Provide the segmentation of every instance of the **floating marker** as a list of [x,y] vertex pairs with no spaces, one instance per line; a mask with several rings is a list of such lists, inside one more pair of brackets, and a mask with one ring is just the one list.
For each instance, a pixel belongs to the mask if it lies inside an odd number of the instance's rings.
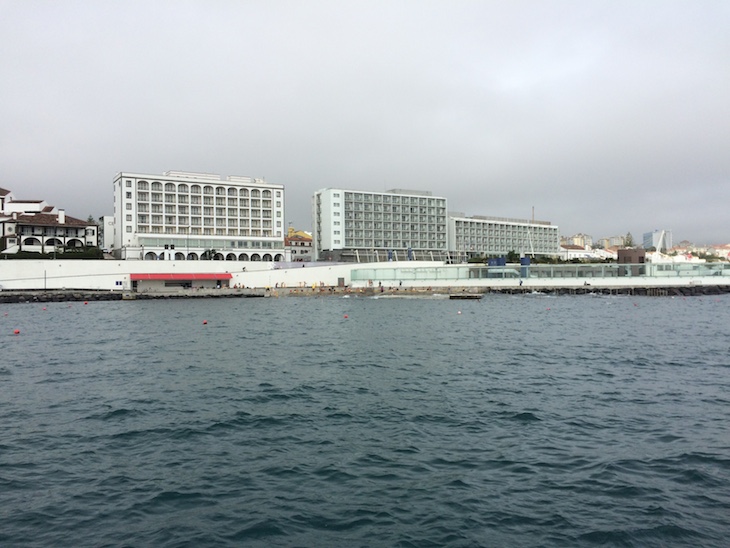
[[14,332],[15,335],[17,335],[21,332],[20,331],[19,329],[15,329]]
[[346,313],[344,316],[344,319],[348,319],[348,315]]
[[43,307],[42,310],[44,310],[44,311],[48,309],[45,307]]
[[207,323],[207,320],[203,320],[203,325],[207,325],[208,321]]
[[459,315],[463,313],[459,310],[457,313]]
[[87,305],[88,303],[88,301],[85,301],[84,304]]

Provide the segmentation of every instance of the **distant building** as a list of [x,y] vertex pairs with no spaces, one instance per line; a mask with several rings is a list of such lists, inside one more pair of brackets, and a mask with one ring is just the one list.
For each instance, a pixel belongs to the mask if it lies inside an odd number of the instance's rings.
[[625,246],[626,239],[625,236],[613,236],[606,238],[602,238],[598,240],[598,245],[605,249],[614,248],[621,248]]
[[284,187],[256,178],[233,176],[222,179],[219,175],[176,171],[169,171],[161,175],[121,172],[114,178],[114,255],[121,259],[172,260],[282,261],[286,260],[284,245]]
[[449,253],[455,262],[463,262],[471,258],[494,256],[505,256],[512,252],[522,255],[557,255],[560,251],[559,227],[546,221],[534,221],[481,216],[467,217],[460,213],[450,213],[448,219],[448,231]]
[[645,270],[646,254],[645,249],[637,248],[618,249],[617,259],[618,265],[627,265],[619,267],[619,276],[636,276],[645,274]]
[[672,240],[672,234],[671,230],[656,230],[643,234],[643,240],[642,244],[645,249],[655,248],[659,252],[669,250],[673,247]]
[[108,252],[114,248],[114,217],[111,215],[106,215],[99,218],[99,244],[102,249]]
[[98,246],[98,228],[96,223],[67,216],[64,209],[58,209],[42,200],[16,200],[12,192],[5,189],[0,189],[0,252],[8,254],[16,253],[21,251],[39,253],[60,253]]
[[287,235],[285,237],[285,249],[291,258],[291,261],[300,262],[308,262],[314,260],[313,255],[312,235],[304,231],[296,231],[293,227],[289,227]]
[[566,237],[562,237],[560,242],[562,246],[578,246],[584,248],[593,246],[593,240],[592,236],[580,233],[572,236]]

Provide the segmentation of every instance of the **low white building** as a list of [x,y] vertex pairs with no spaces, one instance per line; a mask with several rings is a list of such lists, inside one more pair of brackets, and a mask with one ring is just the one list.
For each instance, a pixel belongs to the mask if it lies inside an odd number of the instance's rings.
[[449,213],[449,251],[456,262],[464,262],[470,258],[494,256],[505,256],[511,252],[521,255],[558,255],[560,248],[560,239],[558,226],[546,221],[536,221],[480,216],[467,217],[462,213]]
[[222,179],[219,175],[176,171],[169,171],[162,175],[121,172],[114,178],[114,255],[121,259],[165,260],[193,260],[208,259],[232,261],[288,261],[284,243],[284,187],[256,178],[233,176]]

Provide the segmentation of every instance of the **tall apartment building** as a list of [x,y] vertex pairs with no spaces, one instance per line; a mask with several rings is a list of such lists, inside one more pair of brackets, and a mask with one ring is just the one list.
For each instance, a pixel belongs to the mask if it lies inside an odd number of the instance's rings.
[[668,250],[673,247],[671,230],[656,230],[643,234],[642,243],[644,249],[655,248],[657,251]]
[[479,216],[467,217],[460,213],[450,213],[449,218],[449,249],[452,259],[457,262],[462,262],[472,258],[494,256],[505,256],[512,251],[521,255],[557,255],[560,249],[560,239],[558,226],[546,221],[535,221]]
[[313,199],[313,238],[314,256],[316,260],[367,262],[394,260],[447,260],[447,199],[422,191],[391,190],[384,192],[359,191],[327,188],[315,192]]
[[196,260],[203,259],[253,261],[287,261],[284,246],[284,186],[267,183],[261,179],[233,176],[222,179],[219,175],[176,171],[169,171],[159,175],[121,172],[114,178],[114,255],[122,259],[167,260]]

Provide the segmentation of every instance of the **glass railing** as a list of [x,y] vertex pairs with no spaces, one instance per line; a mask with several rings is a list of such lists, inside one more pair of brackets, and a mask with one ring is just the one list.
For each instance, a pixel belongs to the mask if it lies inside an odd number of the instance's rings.
[[[619,264],[613,263],[595,264],[522,265],[513,263],[497,266],[489,266],[481,264],[463,264],[419,268],[417,264],[412,267],[368,267],[352,269],[352,281],[360,281],[373,279],[386,280],[440,280],[455,281],[472,279],[516,278],[559,279],[582,278],[605,279],[626,278],[657,278],[723,276],[730,277],[730,262],[694,263],[660,264],[647,263],[635,264]],[[405,258],[406,252],[397,253]]]

